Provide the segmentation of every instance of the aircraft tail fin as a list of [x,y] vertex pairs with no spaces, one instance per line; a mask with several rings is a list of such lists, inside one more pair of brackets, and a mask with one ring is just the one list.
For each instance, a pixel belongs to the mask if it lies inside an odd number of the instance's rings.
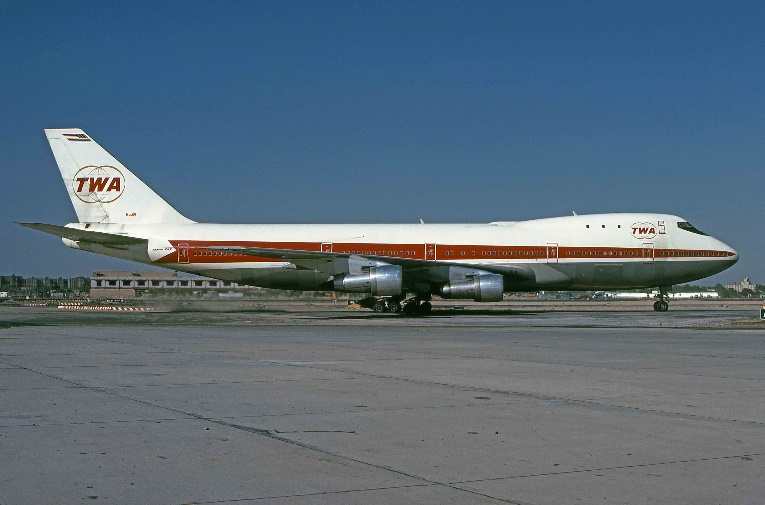
[[178,212],[81,129],[46,129],[45,132],[79,220],[83,223],[150,224],[184,224],[193,222]]

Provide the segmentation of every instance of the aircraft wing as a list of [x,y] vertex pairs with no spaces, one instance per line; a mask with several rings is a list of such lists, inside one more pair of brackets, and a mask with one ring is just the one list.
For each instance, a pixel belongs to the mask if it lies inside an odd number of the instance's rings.
[[125,235],[113,234],[79,229],[62,226],[39,223],[18,222],[17,224],[40,231],[64,238],[79,242],[86,242],[100,244],[107,246],[128,245],[147,243],[147,239],[132,237]]
[[416,259],[343,253],[249,247],[222,246],[212,246],[207,249],[231,252],[239,254],[284,260],[303,268],[315,270],[332,275],[336,275],[347,272],[347,260],[353,260],[401,266],[404,271],[417,276],[418,272],[424,274],[433,269],[455,266],[502,275],[509,281],[521,282],[535,279],[535,274],[530,268],[518,265],[489,266],[447,261],[422,260]]

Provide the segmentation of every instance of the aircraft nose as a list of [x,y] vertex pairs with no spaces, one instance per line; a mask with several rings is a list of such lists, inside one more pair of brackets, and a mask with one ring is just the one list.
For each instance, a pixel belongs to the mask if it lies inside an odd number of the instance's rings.
[[735,250],[730,246],[721,242],[722,247],[723,245],[723,249],[727,254],[727,258],[730,262],[731,265],[735,264],[739,259],[739,256],[736,250]]
[[739,257],[738,253],[734,249],[729,247],[729,254],[731,254],[730,259],[732,264],[736,263],[739,259]]
[[714,255],[715,257],[709,262],[708,267],[710,268],[703,270],[707,276],[719,273],[731,267],[739,260],[739,256],[736,250],[718,239],[713,239],[713,242],[709,244],[715,249]]

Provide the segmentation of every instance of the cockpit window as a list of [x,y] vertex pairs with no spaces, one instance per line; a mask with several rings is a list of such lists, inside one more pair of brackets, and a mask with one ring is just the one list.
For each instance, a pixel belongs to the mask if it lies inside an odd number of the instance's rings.
[[707,236],[707,234],[701,231],[696,228],[691,224],[688,222],[678,222],[677,224],[679,228],[696,234]]

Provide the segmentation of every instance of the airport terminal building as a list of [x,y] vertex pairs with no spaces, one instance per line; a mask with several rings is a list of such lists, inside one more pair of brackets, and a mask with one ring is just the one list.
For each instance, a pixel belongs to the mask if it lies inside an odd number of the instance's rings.
[[219,298],[238,298],[244,296],[245,292],[249,294],[260,292],[260,288],[249,286],[241,286],[237,283],[196,276],[179,276],[177,272],[163,271],[95,271],[90,280],[90,298],[129,299],[145,296],[191,296],[202,297],[209,296]]

